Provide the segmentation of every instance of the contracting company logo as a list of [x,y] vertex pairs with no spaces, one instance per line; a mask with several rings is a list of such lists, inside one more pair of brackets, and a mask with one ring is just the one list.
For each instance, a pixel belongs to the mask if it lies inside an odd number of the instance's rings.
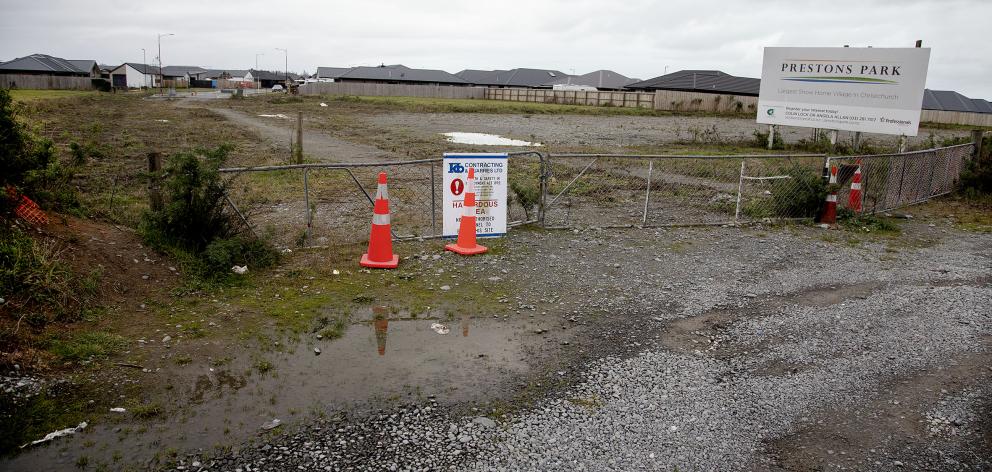
[[769,108],[766,112],[768,116],[774,116],[774,111],[776,111],[772,108]]
[[785,76],[782,80],[805,82],[834,83],[850,83],[872,85],[895,85],[900,82],[891,78],[902,76],[901,65],[862,63],[850,63],[838,61],[820,60],[787,60],[782,63],[780,72],[787,73],[797,73],[803,75]]

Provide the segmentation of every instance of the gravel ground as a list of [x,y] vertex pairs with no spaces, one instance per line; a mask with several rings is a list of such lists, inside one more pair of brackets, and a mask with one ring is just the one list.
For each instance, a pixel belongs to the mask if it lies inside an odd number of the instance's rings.
[[[808,228],[768,231],[728,228],[693,230],[554,233],[515,232],[512,247],[525,248],[499,256],[471,259],[465,272],[479,276],[512,264],[535,289],[521,295],[521,300],[580,323],[588,341],[570,347],[588,354],[548,374],[566,379],[566,387],[546,389],[541,398],[509,413],[481,408],[469,412],[438,408],[433,400],[361,418],[334,417],[300,429],[263,437],[233,453],[213,460],[185,457],[179,467],[197,470],[725,470],[914,470],[988,470],[992,460],[982,441],[990,441],[987,412],[990,350],[992,287],[992,242],[987,235],[966,234],[913,222],[896,257],[893,241],[878,240],[856,245],[832,244],[817,239],[825,232]],[[704,326],[682,338],[676,326],[696,320]],[[613,351],[592,340],[608,330]]]
[[[764,126],[756,124],[753,118],[708,117],[704,116],[666,116],[654,117],[632,116],[532,115],[498,115],[465,113],[431,114],[395,112],[373,116],[370,121],[378,126],[407,128],[431,137],[444,132],[476,132],[496,134],[512,138],[538,142],[555,147],[597,146],[601,147],[659,145],[696,140],[704,142],[729,142],[751,141],[756,130],[767,131]],[[919,136],[907,138],[910,145],[919,143],[933,134],[935,138],[968,135],[968,130],[940,130],[920,128]],[[784,139],[788,144],[811,136],[809,129],[785,127],[780,130]],[[897,136],[872,135],[866,143],[896,146]],[[842,142],[852,140],[852,133],[841,131],[837,139]]]

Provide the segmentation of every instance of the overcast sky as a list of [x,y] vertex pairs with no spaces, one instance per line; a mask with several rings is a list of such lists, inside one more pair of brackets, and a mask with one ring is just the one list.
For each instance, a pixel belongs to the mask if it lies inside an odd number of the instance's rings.
[[453,73],[463,69],[547,68],[580,74],[603,68],[643,79],[682,69],[718,69],[734,75],[760,77],[763,46],[842,46],[909,47],[919,38],[932,50],[927,87],[954,90],[974,98],[992,99],[992,37],[989,33],[992,8],[991,0],[849,0],[653,1],[641,0],[495,1],[251,1],[92,1],[0,0],[0,61],[39,52],[69,59],[94,59],[102,63],[142,62],[142,48],[147,49],[146,62],[155,64],[157,33],[175,33],[161,41],[164,64],[239,69],[254,67],[257,52],[261,68],[282,70],[285,56],[274,48],[288,48],[289,70],[313,72],[317,66],[345,66],[401,63],[411,67],[443,69]]

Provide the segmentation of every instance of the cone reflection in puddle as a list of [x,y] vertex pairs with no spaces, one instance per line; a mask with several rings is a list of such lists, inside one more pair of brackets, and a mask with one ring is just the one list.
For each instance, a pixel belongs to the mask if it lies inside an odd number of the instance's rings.
[[376,339],[378,352],[379,356],[384,356],[387,336],[388,324],[388,311],[387,307],[381,306],[375,306],[373,309],[373,327]]

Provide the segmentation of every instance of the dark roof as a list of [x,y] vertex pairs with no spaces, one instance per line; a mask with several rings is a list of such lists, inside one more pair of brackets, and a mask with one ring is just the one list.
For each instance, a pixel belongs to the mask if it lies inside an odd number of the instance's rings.
[[81,71],[91,73],[94,67],[98,67],[95,60],[68,60],[72,65]]
[[46,72],[64,75],[78,75],[82,74],[89,75],[92,71],[80,69],[71,61],[43,54],[33,54],[31,55],[14,59],[10,61],[0,64],[0,70],[15,71]]
[[351,68],[335,67],[317,67],[316,77],[321,78],[336,78],[345,73],[351,70]]
[[455,74],[471,84],[486,85],[499,85],[499,81],[498,77],[502,74],[505,74],[509,71],[503,70],[496,70],[492,71],[480,70],[474,70],[466,69]]
[[194,75],[200,73],[207,72],[207,69],[197,66],[191,66],[172,65],[162,67],[162,75],[170,77],[176,77],[188,74]]
[[[253,78],[260,80],[269,80],[278,81],[285,80],[287,74],[283,71],[252,70],[254,69],[245,72],[251,72]],[[292,72],[288,73],[290,79],[293,80],[300,78],[299,75]]]
[[[226,75],[229,77],[236,77],[241,78],[246,76],[249,72],[249,70],[221,69],[212,69],[208,70],[203,70],[199,72],[191,72],[191,74],[196,76],[201,79],[215,79]],[[282,73],[277,80],[284,79],[285,73]],[[163,72],[163,75],[170,75],[170,74]]]
[[102,71],[109,71],[114,69],[118,66],[116,66],[105,64],[99,64],[98,66],[101,70]]
[[585,74],[576,76],[567,76],[544,83],[543,86],[566,85],[581,85],[595,87],[599,89],[620,89],[631,83],[636,83],[640,79],[632,79],[610,70],[599,70]]
[[952,91],[944,91],[925,89],[922,109],[949,111],[968,112],[978,112],[974,102],[970,99],[959,93]]
[[683,70],[636,83],[628,84],[626,88],[633,89],[656,90],[671,90],[744,95],[757,96],[760,88],[760,79],[734,76],[715,70]]
[[981,113],[987,113],[992,114],[992,103],[986,100],[982,99],[971,99],[974,104],[977,111]]
[[507,86],[514,87],[538,87],[545,83],[568,75],[557,70],[522,68],[507,70],[484,71],[480,70],[464,70],[456,74],[472,84],[481,85]]
[[119,68],[126,65],[131,67],[139,72],[146,74],[158,74],[158,66],[151,65],[138,63],[124,63],[119,66],[113,67],[112,70]]
[[376,67],[355,67],[337,75],[335,78],[357,80],[397,81],[404,82],[425,82],[436,83],[467,84],[466,80],[442,70],[415,69],[400,65],[383,65]]

